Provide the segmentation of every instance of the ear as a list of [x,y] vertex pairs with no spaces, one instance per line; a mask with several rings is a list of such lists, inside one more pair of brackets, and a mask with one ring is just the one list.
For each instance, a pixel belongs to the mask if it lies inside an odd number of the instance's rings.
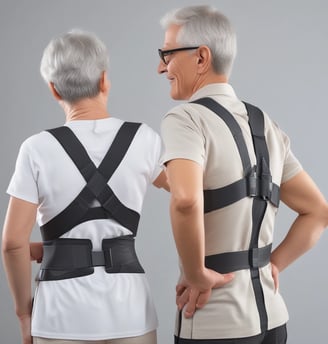
[[108,79],[107,72],[105,71],[103,71],[99,82],[99,86],[100,92],[108,94],[110,89],[110,81]]
[[63,99],[62,98],[57,91],[53,82],[49,82],[48,85],[52,94],[53,94],[54,98],[59,101]]
[[206,46],[200,46],[197,51],[196,53],[198,58],[198,72],[201,74],[208,72],[212,65],[212,55],[210,49]]

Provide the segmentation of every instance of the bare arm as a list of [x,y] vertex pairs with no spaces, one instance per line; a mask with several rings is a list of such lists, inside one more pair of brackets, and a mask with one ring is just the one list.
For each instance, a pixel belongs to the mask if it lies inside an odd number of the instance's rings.
[[10,289],[14,299],[16,314],[20,321],[21,330],[24,344],[31,343],[30,322],[32,305],[31,284],[31,271],[30,248],[29,240],[31,232],[35,223],[37,207],[37,205],[12,197],[11,196],[9,203],[3,230],[2,247],[2,252],[4,265],[7,276]]
[[307,173],[302,171],[290,180],[281,185],[281,200],[289,207],[299,214],[284,239],[276,249],[272,252],[271,260],[280,272],[315,245],[319,239],[323,231],[328,225],[328,205],[325,199],[313,181]]
[[216,272],[205,267],[205,239],[204,224],[203,201],[203,171],[201,166],[191,160],[178,159],[167,162],[167,174],[171,192],[170,209],[171,220],[176,247],[181,260],[185,279],[190,287],[191,293],[189,297],[189,303],[185,312],[186,316],[192,316],[197,304],[201,306],[206,303],[210,295],[212,288],[218,287],[229,282],[233,278],[232,274],[223,275]]

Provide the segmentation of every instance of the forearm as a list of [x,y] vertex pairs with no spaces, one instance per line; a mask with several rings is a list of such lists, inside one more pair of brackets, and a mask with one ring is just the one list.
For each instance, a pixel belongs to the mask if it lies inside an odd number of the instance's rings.
[[31,272],[30,253],[30,249],[27,245],[22,247],[14,248],[3,249],[3,260],[5,269],[7,276],[10,289],[14,299],[15,307],[17,316],[20,318],[23,316],[31,314],[32,303],[31,288]]
[[306,215],[299,215],[291,227],[286,237],[272,253],[271,260],[277,267],[280,272],[283,270],[314,246],[319,239],[326,226],[325,220],[313,214],[308,214]]
[[201,199],[186,207],[180,205],[172,199],[170,207],[171,219],[174,237],[177,249],[186,279],[191,283],[198,283],[201,278],[204,271],[205,244],[204,241],[204,228]]

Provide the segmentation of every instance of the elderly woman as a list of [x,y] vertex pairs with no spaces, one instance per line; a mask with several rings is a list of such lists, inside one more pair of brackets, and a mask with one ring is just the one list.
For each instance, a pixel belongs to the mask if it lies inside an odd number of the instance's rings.
[[[143,269],[136,256],[134,244],[141,208],[148,184],[167,188],[165,178],[158,164],[161,148],[160,137],[145,124],[125,122],[110,115],[107,110],[107,102],[110,85],[107,78],[108,56],[105,45],[95,35],[79,31],[73,31],[52,40],[45,49],[41,63],[41,73],[51,92],[65,112],[66,122],[64,126],[37,134],[27,139],[20,148],[15,171],[8,187],[10,199],[3,232],[3,254],[6,271],[20,324],[24,344],[32,343],[85,343],[156,344],[157,317]],[[30,258],[42,261],[33,306],[31,292],[31,267]],[[30,235],[36,219],[41,231],[43,245],[30,245]]]

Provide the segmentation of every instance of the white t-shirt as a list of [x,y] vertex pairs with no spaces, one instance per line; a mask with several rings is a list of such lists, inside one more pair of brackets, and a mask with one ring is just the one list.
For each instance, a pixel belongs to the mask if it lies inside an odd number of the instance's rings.
[[[57,281],[41,281],[36,289],[32,318],[32,336],[77,340],[98,340],[142,335],[157,328],[158,323],[155,309],[145,274],[107,274],[103,267],[96,267],[93,275]],[[86,183],[79,171],[57,140],[49,132],[42,132],[27,139],[21,146],[16,164],[16,168],[7,191],[10,195],[39,205],[37,217],[37,221],[40,226],[46,223],[69,205],[82,189]],[[127,153],[108,183],[121,202],[126,206],[140,213],[147,187],[154,181],[161,171],[158,161],[161,153],[161,141],[159,135],[146,125],[142,124],[132,142]],[[115,118],[109,118],[100,120],[91,120],[73,121],[66,123],[82,143],[94,163],[98,166],[106,153],[123,121]],[[101,219],[82,223],[63,235],[62,238],[85,238],[91,240],[95,251],[100,250],[102,238],[110,238],[132,233],[113,220]]]

